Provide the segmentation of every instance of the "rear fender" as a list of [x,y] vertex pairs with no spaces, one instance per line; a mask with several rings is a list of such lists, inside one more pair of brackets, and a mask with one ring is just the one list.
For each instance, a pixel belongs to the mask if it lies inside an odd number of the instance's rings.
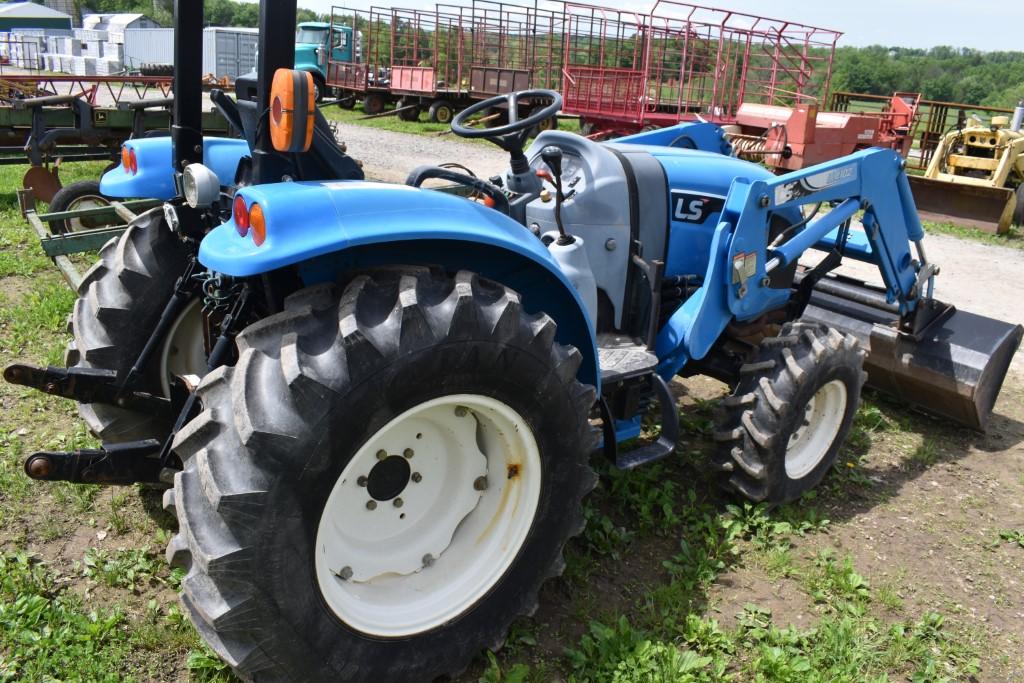
[[[138,167],[137,173],[131,174],[122,164],[104,174],[100,182],[100,192],[108,197],[123,198],[149,198],[167,200],[176,197],[172,159],[172,140],[170,136],[131,139],[124,143],[124,147],[135,151]],[[218,137],[204,137],[203,164],[214,171],[223,187],[233,184],[239,160],[250,153],[246,140]]]
[[236,277],[250,277],[288,266],[295,266],[306,285],[339,280],[344,273],[364,267],[394,264],[439,265],[451,272],[465,268],[511,287],[520,294],[526,311],[548,313],[558,324],[556,339],[577,348],[584,358],[577,377],[599,388],[599,371],[593,326],[577,293],[542,243],[521,225],[492,209],[453,195],[405,186],[361,181],[335,181],[268,184],[243,188],[238,193],[249,207],[258,202],[266,220],[266,238],[260,247],[248,236],[239,236],[233,219],[210,232],[200,245],[199,260],[208,269]]

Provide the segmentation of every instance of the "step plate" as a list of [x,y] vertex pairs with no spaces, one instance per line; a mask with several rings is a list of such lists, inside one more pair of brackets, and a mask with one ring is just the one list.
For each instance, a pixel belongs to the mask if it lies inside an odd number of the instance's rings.
[[650,351],[646,345],[636,343],[633,339],[623,336],[607,334],[602,334],[597,337],[602,383],[607,384],[613,384],[624,380],[649,374],[654,371],[659,362],[657,356]]

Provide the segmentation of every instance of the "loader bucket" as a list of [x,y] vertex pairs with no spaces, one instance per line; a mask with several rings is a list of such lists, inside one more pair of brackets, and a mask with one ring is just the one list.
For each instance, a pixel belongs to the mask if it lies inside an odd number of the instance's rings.
[[827,277],[817,284],[803,318],[821,322],[856,336],[869,352],[864,364],[868,375],[868,385],[929,413],[950,419],[962,425],[983,431],[991,413],[1014,354],[1021,343],[1024,327],[964,311],[956,311],[928,329],[919,341],[896,330],[898,315],[893,305],[886,303],[884,293],[877,288],[851,278]]
[[1014,191],[1006,188],[981,186],[930,179],[918,176],[909,176],[910,183],[916,206],[922,219],[938,222],[947,222],[974,227],[989,232],[1001,234],[1009,230],[1016,202]]

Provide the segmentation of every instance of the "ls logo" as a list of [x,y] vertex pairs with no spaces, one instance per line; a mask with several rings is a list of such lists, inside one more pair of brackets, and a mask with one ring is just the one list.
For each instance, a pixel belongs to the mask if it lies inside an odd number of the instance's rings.
[[671,196],[673,211],[673,219],[678,222],[693,223],[703,223],[712,214],[720,212],[724,206],[725,198],[721,196],[673,191]]

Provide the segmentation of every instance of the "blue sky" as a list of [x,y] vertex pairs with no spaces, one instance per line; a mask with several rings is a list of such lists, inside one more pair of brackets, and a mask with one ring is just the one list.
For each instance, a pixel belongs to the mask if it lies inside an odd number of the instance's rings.
[[[950,45],[986,50],[1024,50],[1024,3],[1019,0],[868,0],[843,1],[833,0],[726,0],[719,2],[712,0],[696,0],[700,4],[788,20],[836,30],[845,33],[839,45],[858,45],[881,44],[889,46],[926,47],[937,45]],[[370,5],[387,6],[393,4],[384,0],[343,2],[338,0],[299,0],[299,6],[329,13],[332,5],[364,9]],[[591,0],[589,3],[641,11],[651,6],[654,1],[630,2],[623,0]],[[432,8],[435,0],[401,0],[393,5],[412,8]],[[444,0],[453,4],[468,4],[468,0]],[[521,0],[520,4],[532,4],[532,0]]]

